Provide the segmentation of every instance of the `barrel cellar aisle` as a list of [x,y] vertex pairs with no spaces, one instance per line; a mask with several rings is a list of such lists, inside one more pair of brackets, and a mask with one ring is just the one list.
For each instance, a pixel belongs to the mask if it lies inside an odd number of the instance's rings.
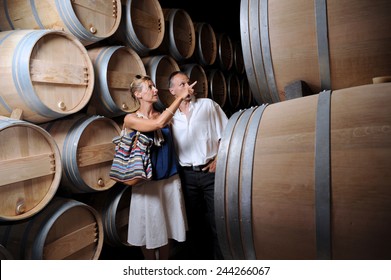
[[[391,109],[391,33],[390,0],[334,0],[316,1],[282,0],[188,1],[174,0],[22,1],[2,0],[0,7],[0,259],[141,260],[141,250],[126,243],[131,189],[115,182],[108,177],[114,150],[112,139],[120,133],[124,115],[136,111],[139,104],[129,96],[129,85],[136,74],[150,75],[159,90],[158,110],[164,110],[173,100],[167,83],[170,72],[182,70],[198,82],[194,89],[198,97],[214,99],[230,118],[219,148],[215,197],[217,231],[225,259],[353,259],[385,260],[391,258]],[[183,245],[175,242],[171,252],[171,260],[191,259]]]

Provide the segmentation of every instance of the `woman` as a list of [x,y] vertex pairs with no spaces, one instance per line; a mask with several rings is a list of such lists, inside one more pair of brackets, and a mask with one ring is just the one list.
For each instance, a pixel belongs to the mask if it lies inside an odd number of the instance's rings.
[[169,259],[169,240],[173,239],[179,242],[185,241],[187,223],[180,180],[177,170],[178,165],[171,135],[169,124],[175,112],[184,98],[193,92],[193,85],[184,87],[169,107],[161,113],[154,109],[153,104],[158,101],[158,91],[150,77],[146,76],[136,76],[130,86],[131,94],[140,102],[140,107],[135,113],[126,115],[124,119],[124,128],[139,131],[154,138],[154,144],[151,150],[152,166],[154,174],[153,180],[132,186],[132,195],[130,208],[128,238],[128,243],[135,246],[141,246],[142,251],[145,259]]

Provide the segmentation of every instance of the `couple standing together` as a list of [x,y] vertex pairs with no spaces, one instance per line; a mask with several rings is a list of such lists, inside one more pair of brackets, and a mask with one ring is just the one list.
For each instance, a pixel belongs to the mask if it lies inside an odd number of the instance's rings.
[[218,104],[209,98],[195,98],[193,86],[195,82],[189,86],[189,78],[184,72],[178,71],[171,74],[169,78],[169,90],[175,98],[171,105],[161,113],[154,108],[153,104],[158,101],[158,90],[149,76],[136,76],[130,86],[130,93],[140,102],[140,108],[134,113],[126,115],[124,119],[124,127],[142,132],[154,139],[154,147],[152,153],[161,167],[156,168],[153,180],[132,187],[132,194],[129,219],[128,242],[132,245],[141,247],[145,259],[168,259],[170,255],[170,244],[172,239],[183,243],[183,249],[186,259],[222,259],[216,232],[214,212],[214,184],[217,155],[220,140],[224,129],[228,121],[227,117]]

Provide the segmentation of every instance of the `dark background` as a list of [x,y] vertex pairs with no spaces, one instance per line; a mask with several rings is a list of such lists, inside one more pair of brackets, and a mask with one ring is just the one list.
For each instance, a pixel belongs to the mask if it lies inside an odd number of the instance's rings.
[[162,9],[169,8],[182,9],[186,11],[194,22],[205,22],[211,25],[215,33],[227,33],[231,39],[240,41],[240,0],[169,0],[159,0]]

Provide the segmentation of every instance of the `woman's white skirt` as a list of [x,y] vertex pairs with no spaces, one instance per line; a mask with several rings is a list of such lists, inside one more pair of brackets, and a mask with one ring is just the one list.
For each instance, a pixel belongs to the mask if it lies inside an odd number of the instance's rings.
[[185,207],[183,195],[181,187],[181,182],[178,174],[167,179],[155,181],[149,181],[136,186],[132,186],[132,193],[130,207],[128,235],[128,243],[137,246],[146,246],[147,249],[154,249],[166,245],[169,239],[173,239],[179,242],[185,241],[186,237],[187,223]]

